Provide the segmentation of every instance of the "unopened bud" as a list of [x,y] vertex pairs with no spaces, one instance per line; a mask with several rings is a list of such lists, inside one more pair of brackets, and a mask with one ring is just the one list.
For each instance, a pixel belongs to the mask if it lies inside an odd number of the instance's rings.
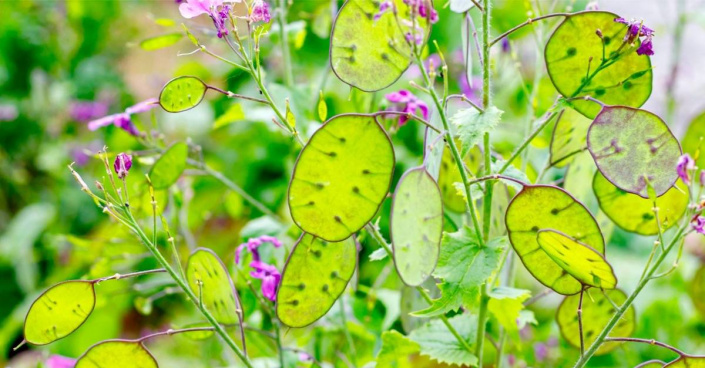
[[600,29],[597,29],[595,33],[596,33],[597,36],[601,39],[603,39],[603,35]]

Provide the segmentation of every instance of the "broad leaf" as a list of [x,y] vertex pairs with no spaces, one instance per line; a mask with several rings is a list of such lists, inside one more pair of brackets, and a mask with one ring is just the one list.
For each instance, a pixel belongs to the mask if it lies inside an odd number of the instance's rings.
[[581,241],[599,252],[604,252],[604,241],[597,223],[588,210],[567,192],[557,187],[541,185],[525,186],[514,198],[508,207],[505,220],[511,244],[527,269],[537,280],[561,294],[575,294],[581,290],[581,283],[555,263],[540,247],[536,238],[538,231],[542,229],[554,229]]
[[341,242],[330,243],[306,233],[299,239],[291,253],[284,269],[276,300],[276,313],[281,322],[290,327],[298,328],[307,326],[324,316],[343,292],[354,272],[357,264],[357,245],[353,236]]
[[[603,293],[594,289],[590,289],[589,294],[583,296],[582,314],[584,342],[585,346],[590,346],[607,324],[616,311],[614,307]],[[558,309],[556,318],[562,335],[570,345],[580,348],[579,327],[577,313],[580,295],[572,295],[565,298]],[[633,306],[628,309],[609,335],[616,337],[628,337],[634,332],[636,315]],[[627,297],[625,293],[618,289],[604,291],[617,306],[623,305]],[[599,355],[607,353],[617,348],[621,344],[613,342],[608,342],[602,344],[595,354]]]
[[[404,35],[413,29],[409,20],[409,6],[402,0],[394,0],[394,6],[397,10],[396,17],[393,11],[385,12],[377,21],[373,18],[379,11],[379,2],[371,0],[347,0],[340,9],[335,21],[331,35],[330,57],[331,67],[340,80],[363,91],[376,91],[387,87],[394,83],[409,66],[411,51]],[[415,24],[425,37],[427,32],[425,19],[417,16]]]
[[92,346],[77,360],[75,368],[158,368],[157,362],[150,352],[146,349],[142,343],[138,341],[122,340],[106,340]]
[[443,208],[441,194],[437,184],[424,168],[416,168],[406,172],[399,181],[395,190],[390,219],[390,229],[396,269],[402,281],[409,286],[417,286],[424,282],[432,273],[438,260],[440,243],[443,230]]
[[168,188],[177,181],[185,169],[188,156],[188,145],[182,141],[174,144],[164,152],[151,168],[149,176],[154,189],[158,190]]
[[434,301],[429,308],[413,313],[417,316],[432,316],[439,315],[463,306],[468,309],[474,309],[478,302],[479,289],[493,273],[499,265],[500,254],[507,238],[498,238],[481,247],[474,231],[466,226],[454,233],[444,233],[439,260],[433,275],[444,280],[439,286],[442,296]]
[[[476,366],[478,362],[477,357],[458,341],[453,335],[449,333],[447,328],[440,319],[434,319],[423,326],[415,330],[409,335],[410,339],[420,345],[420,353],[429,357],[441,363],[462,365],[469,366]],[[477,317],[469,313],[464,313],[448,319],[449,323],[456,329],[458,333],[467,343],[470,347],[475,342],[477,333]]]
[[518,321],[521,317],[520,313],[524,310],[523,302],[531,296],[529,290],[511,288],[501,286],[492,290],[488,293],[490,298],[488,305],[488,310],[501,326],[515,338],[519,338],[519,329],[524,326],[519,326]]
[[31,306],[25,319],[24,330],[24,337],[28,343],[36,345],[45,345],[65,337],[73,332],[83,324],[93,311],[96,301],[93,281],[67,281],[54,285],[37,298]]
[[[685,214],[689,201],[689,189],[682,181],[678,181],[675,186],[661,196],[656,198],[655,205],[651,199],[646,199],[634,194],[629,193],[618,188],[608,181],[600,172],[596,172],[592,186],[602,211],[616,224],[624,230],[644,235],[657,235],[659,221],[664,230],[676,225],[678,220]],[[658,207],[658,222],[654,211],[654,207]]]
[[550,230],[540,230],[537,235],[537,241],[542,250],[557,264],[564,270],[585,285],[603,289],[612,289],[616,287],[617,279],[611,266],[606,260],[602,254],[589,246],[575,239],[560,232],[548,229]]
[[[626,25],[614,22],[618,15],[601,11],[599,12],[581,12],[568,15],[556,29],[546,45],[545,56],[547,71],[556,89],[564,96],[568,98],[583,96],[591,96],[606,104],[639,107],[650,97],[652,86],[652,75],[650,57],[638,55],[635,50],[639,44],[622,46],[627,29]],[[576,109],[588,118],[593,118],[600,110],[600,106],[592,101],[577,100],[572,102]],[[603,35],[603,40],[596,35],[598,29]],[[617,60],[612,58],[617,52],[621,53]],[[603,54],[606,59],[605,66],[599,67],[603,62]]]
[[342,241],[362,228],[375,214],[387,195],[391,181],[395,161],[393,147],[386,133],[373,117],[365,115],[338,115],[327,122],[314,134],[301,152],[297,161],[289,189],[289,206],[293,220],[304,231],[328,241]]
[[159,102],[161,106],[165,111],[173,113],[182,112],[190,109],[198,105],[203,99],[208,88],[205,83],[196,77],[190,76],[183,76],[170,80],[163,88],[159,97]]
[[451,117],[451,121],[456,127],[456,131],[462,144],[461,154],[463,157],[468,153],[470,149],[481,142],[485,133],[492,131],[500,121],[503,111],[494,106],[490,106],[481,112],[474,108],[463,109],[458,111]]
[[647,198],[647,179],[658,196],[662,195],[674,185],[678,177],[675,168],[681,153],[680,145],[666,124],[657,116],[647,111],[620,106],[606,106],[597,116],[591,126],[587,138],[588,147],[601,173],[613,184],[623,190]]
[[420,352],[420,345],[395,330],[383,332],[381,336],[382,340],[382,346],[376,358],[377,367],[393,367],[400,361],[408,363],[409,361],[409,356]]

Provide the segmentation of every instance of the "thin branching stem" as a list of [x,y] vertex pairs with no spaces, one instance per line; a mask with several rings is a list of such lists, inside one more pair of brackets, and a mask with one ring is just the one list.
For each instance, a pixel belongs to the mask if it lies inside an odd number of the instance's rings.
[[520,24],[503,33],[492,40],[489,44],[490,47],[500,41],[505,37],[511,34],[528,25],[530,25],[537,21],[550,18],[557,17],[567,17],[571,15],[570,13],[552,13],[554,14],[549,14],[533,18],[531,18]]

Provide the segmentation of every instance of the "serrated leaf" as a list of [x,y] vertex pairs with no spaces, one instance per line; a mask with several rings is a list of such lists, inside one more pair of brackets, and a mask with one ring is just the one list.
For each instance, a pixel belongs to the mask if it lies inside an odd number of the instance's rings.
[[519,327],[519,321],[521,317],[521,313],[524,309],[523,302],[530,297],[530,290],[519,289],[507,287],[498,287],[488,293],[490,299],[488,303],[488,311],[505,329],[509,333],[514,337],[518,339]]
[[242,105],[238,103],[234,103],[229,106],[225,113],[219,116],[215,121],[212,129],[214,130],[227,125],[244,120],[245,118],[245,114],[243,110]]
[[[453,335],[448,332],[447,328],[442,321],[438,319],[434,319],[423,326],[413,331],[409,336],[411,340],[419,344],[421,354],[429,357],[441,363],[471,366],[476,366],[478,362],[478,358],[457,340]],[[472,314],[468,313],[464,313],[448,319],[449,323],[456,329],[458,333],[470,346],[474,343],[477,333],[477,318]]]
[[494,106],[490,106],[481,112],[474,108],[462,109],[458,111],[451,117],[451,121],[456,127],[456,131],[462,144],[461,155],[464,157],[473,147],[481,142],[484,134],[493,130],[500,121],[503,111]]
[[162,154],[162,156],[155,162],[150,171],[149,176],[154,189],[158,190],[167,188],[177,181],[185,169],[188,156],[188,145],[182,141],[174,144]]
[[409,356],[420,352],[420,345],[395,330],[382,332],[382,346],[376,358],[377,367],[393,367],[397,365],[401,359],[406,358],[407,364]]
[[439,315],[452,310],[456,310],[462,306],[471,310],[476,305],[479,294],[479,289],[498,267],[501,252],[507,238],[497,238],[489,242],[484,247],[480,246],[474,231],[465,226],[455,233],[444,233],[442,240],[441,251],[437,265],[433,275],[444,280],[439,286],[442,296],[434,301],[429,308],[413,313],[417,316],[432,316]]
[[140,42],[140,46],[143,50],[150,51],[156,50],[168,47],[173,45],[177,43],[183,36],[183,34],[177,32],[148,38]]

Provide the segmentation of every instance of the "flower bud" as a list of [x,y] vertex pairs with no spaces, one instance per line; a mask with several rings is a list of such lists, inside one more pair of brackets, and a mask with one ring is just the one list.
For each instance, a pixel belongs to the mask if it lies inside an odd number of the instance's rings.
[[117,154],[114,164],[114,169],[119,179],[124,179],[127,175],[132,165],[132,156],[124,153]]

